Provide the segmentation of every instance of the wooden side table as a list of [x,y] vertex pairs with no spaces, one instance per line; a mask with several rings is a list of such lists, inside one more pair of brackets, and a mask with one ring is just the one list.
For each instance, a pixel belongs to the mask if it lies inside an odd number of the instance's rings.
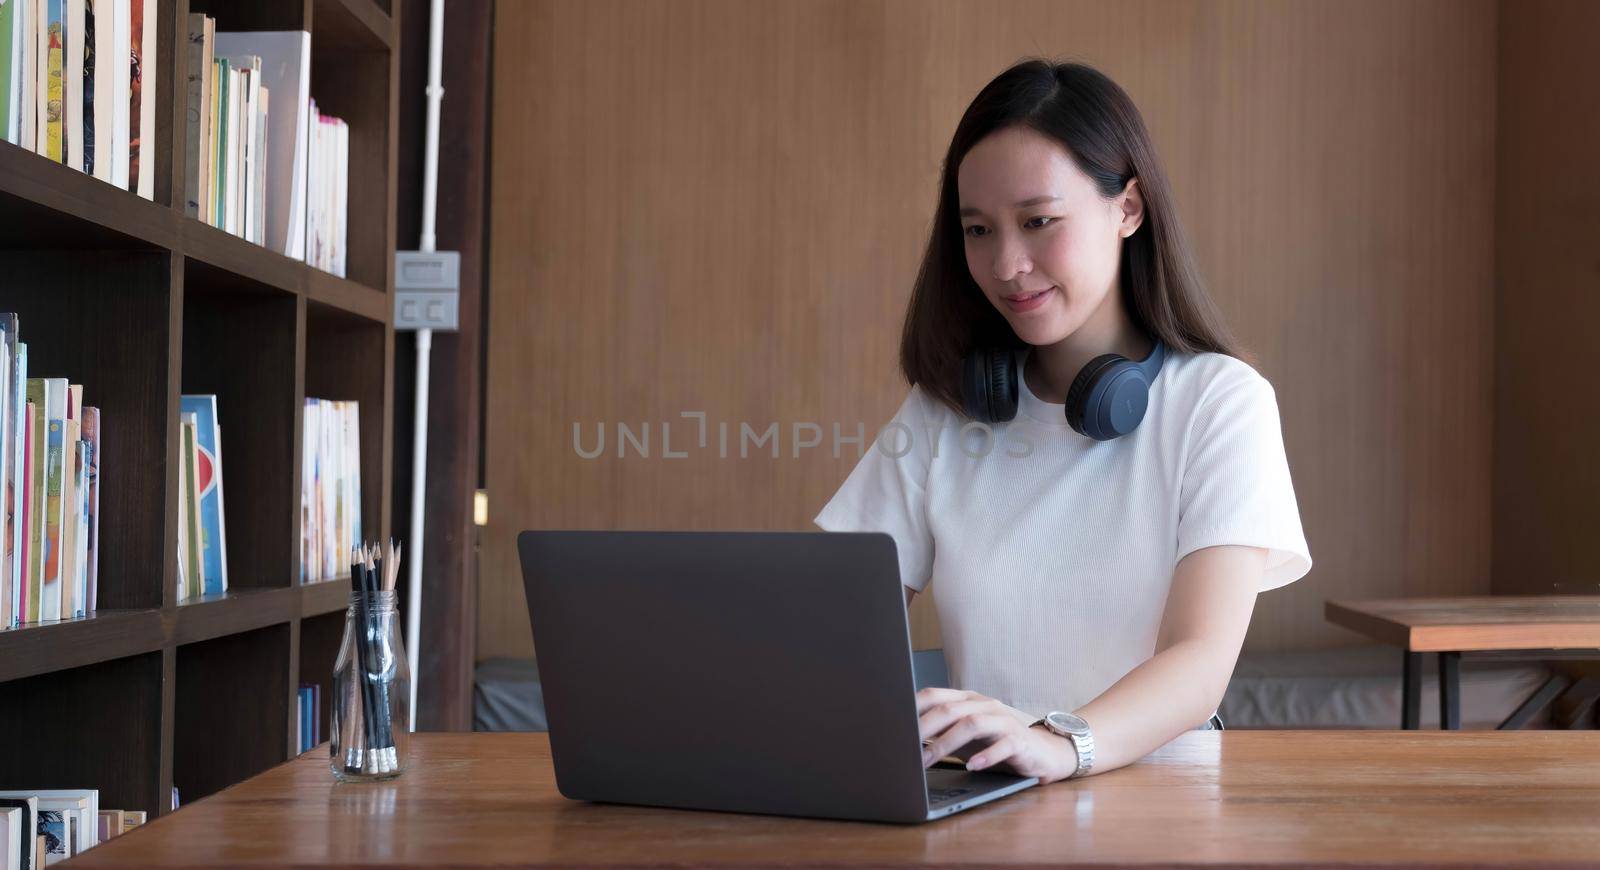
[[[1423,654],[1438,653],[1441,729],[1460,729],[1459,664],[1462,656],[1508,660],[1600,660],[1600,596],[1556,595],[1550,596],[1488,596],[1337,601],[1326,602],[1325,619],[1340,626],[1402,649],[1402,730],[1419,728]],[[1568,687],[1568,678],[1556,674],[1498,726],[1501,730],[1517,730]]]

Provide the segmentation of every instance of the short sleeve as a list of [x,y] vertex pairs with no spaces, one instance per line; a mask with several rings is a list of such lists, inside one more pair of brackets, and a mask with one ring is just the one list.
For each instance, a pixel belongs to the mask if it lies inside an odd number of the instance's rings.
[[932,452],[931,435],[928,429],[929,397],[915,384],[905,400],[875,440],[868,441],[861,459],[813,522],[823,530],[839,532],[871,531],[888,533],[895,541],[902,584],[920,592],[925,588],[931,576],[934,546],[927,515],[927,488]]
[[1243,545],[1269,549],[1261,592],[1283,586],[1307,574],[1312,563],[1300,520],[1284,447],[1275,393],[1271,384],[1252,369],[1242,377],[1231,379],[1202,401],[1191,430],[1180,494],[1177,561],[1193,551],[1216,545]]

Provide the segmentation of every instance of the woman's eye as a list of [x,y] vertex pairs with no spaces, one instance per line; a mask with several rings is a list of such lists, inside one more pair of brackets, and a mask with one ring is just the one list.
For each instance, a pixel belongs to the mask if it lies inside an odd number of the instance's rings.
[[[974,231],[988,229],[982,225],[973,225],[964,228],[964,234],[970,238],[977,238],[987,234],[987,232],[980,234]],[[1058,219],[1052,217],[1041,216],[1029,220],[1026,225],[1030,225],[1035,221],[1047,221],[1053,223]],[[1042,223],[1032,228],[1042,228],[1048,224]]]

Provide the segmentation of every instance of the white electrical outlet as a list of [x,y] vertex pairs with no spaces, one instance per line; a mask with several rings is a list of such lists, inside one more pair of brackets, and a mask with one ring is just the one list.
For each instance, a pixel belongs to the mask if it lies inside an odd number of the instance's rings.
[[395,326],[396,330],[413,330],[428,328],[437,331],[455,331],[459,329],[458,312],[459,296],[458,292],[437,292],[397,291]]
[[459,252],[451,251],[424,252],[416,251],[401,251],[396,253],[396,295],[395,326],[396,330],[416,330],[427,328],[436,331],[455,331],[459,329]]

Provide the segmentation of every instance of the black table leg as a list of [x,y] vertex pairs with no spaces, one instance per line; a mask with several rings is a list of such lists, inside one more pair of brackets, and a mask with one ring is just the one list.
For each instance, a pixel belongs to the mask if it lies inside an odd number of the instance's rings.
[[1531,696],[1527,699],[1505,720],[1498,726],[1498,730],[1516,730],[1520,729],[1568,687],[1570,680],[1562,674],[1554,674]]
[[1420,721],[1420,698],[1422,654],[1406,649],[1403,654],[1402,729],[1409,730],[1418,730]]
[[1439,693],[1440,707],[1440,730],[1460,730],[1460,701],[1459,672],[1460,652],[1440,652],[1438,660]]

